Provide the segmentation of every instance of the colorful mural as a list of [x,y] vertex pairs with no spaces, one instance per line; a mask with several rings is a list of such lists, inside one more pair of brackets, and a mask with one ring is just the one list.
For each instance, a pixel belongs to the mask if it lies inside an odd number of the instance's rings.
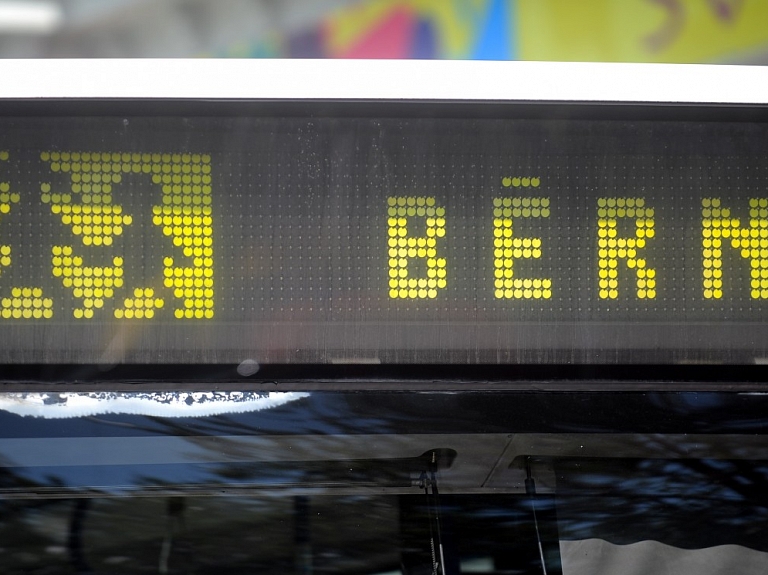
[[229,51],[228,55],[259,57],[360,58],[416,58],[589,61],[684,62],[707,62],[738,59],[755,52],[768,51],[768,0],[366,0],[362,0],[330,14],[314,27],[291,35],[277,36],[256,45]]

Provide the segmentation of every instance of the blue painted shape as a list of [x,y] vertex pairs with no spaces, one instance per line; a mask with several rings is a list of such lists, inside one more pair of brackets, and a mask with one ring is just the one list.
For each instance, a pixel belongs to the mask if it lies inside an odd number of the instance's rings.
[[419,19],[416,23],[410,57],[416,59],[433,59],[438,57],[436,36],[433,23],[428,20],[423,19]]
[[513,24],[510,14],[510,5],[516,0],[492,0],[487,10],[485,21],[481,27],[474,50],[470,55],[470,58],[480,60],[510,60],[515,59],[513,44]]

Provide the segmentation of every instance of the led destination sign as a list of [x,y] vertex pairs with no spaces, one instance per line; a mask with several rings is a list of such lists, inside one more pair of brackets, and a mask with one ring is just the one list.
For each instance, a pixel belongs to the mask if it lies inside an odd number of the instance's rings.
[[4,362],[81,362],[118,361],[141,362],[229,362],[252,356],[260,361],[323,361],[359,357],[387,361],[551,361],[541,354],[593,362],[607,353],[617,361],[756,356],[768,352],[768,130],[761,125],[743,123],[331,118],[48,118],[0,120],[0,338]]

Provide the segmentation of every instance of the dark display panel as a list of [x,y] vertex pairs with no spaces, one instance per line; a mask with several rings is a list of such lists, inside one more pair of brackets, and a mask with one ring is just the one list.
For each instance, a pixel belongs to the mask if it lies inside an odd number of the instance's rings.
[[385,363],[617,363],[699,361],[752,362],[768,355],[768,128],[760,123],[737,122],[331,117],[45,117],[0,119],[0,363],[238,363],[248,358],[260,363],[380,362]]

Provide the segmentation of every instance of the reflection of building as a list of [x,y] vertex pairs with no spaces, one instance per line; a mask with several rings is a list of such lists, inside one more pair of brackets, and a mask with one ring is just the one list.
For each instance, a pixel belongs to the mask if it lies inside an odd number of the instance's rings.
[[5,15],[0,4],[0,57],[100,56],[145,57],[219,56],[230,57],[437,58],[610,61],[695,62],[761,62],[768,59],[768,4],[762,0],[505,0],[231,0],[169,0],[162,2],[139,0],[31,0],[27,3],[48,6],[46,25],[27,25],[24,32]]

